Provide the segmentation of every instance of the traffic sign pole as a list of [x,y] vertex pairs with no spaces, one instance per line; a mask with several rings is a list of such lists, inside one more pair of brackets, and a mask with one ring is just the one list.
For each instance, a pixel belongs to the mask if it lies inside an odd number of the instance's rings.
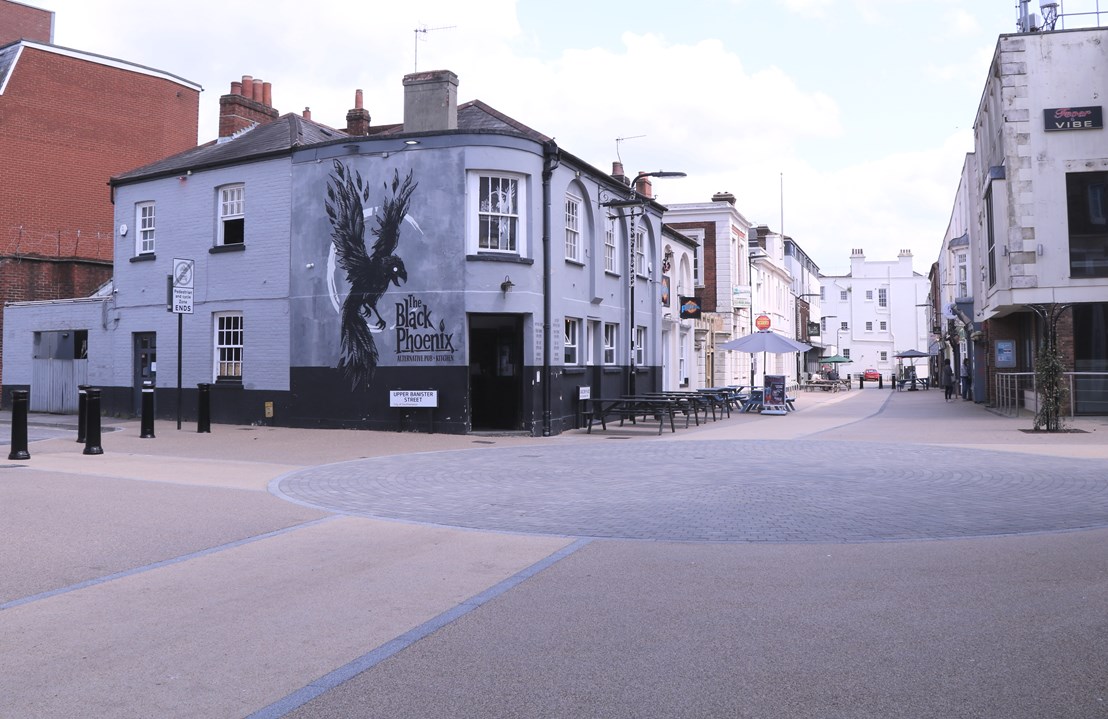
[[169,300],[169,307],[177,316],[177,408],[176,412],[177,428],[179,431],[182,425],[183,383],[182,369],[183,357],[183,314],[193,314],[194,284],[194,277],[195,261],[191,259],[173,258],[173,273],[170,278],[171,290]]

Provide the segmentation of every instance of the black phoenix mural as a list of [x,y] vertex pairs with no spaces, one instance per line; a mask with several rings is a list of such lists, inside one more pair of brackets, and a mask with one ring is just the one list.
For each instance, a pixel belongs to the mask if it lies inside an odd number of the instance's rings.
[[[341,308],[341,349],[338,367],[354,388],[369,386],[378,365],[379,354],[371,332],[385,329],[386,324],[376,305],[392,283],[398,287],[408,279],[403,261],[396,253],[399,242],[401,226],[407,213],[411,196],[417,186],[410,171],[402,182],[396,170],[391,183],[385,182],[385,193],[389,194],[375,214],[376,226],[371,230],[375,239],[370,253],[366,244],[364,203],[368,202],[370,190],[358,172],[352,172],[336,159],[327,187],[326,210],[333,229],[331,236],[338,265],[345,271],[350,288]],[[373,331],[368,324],[376,318]]]

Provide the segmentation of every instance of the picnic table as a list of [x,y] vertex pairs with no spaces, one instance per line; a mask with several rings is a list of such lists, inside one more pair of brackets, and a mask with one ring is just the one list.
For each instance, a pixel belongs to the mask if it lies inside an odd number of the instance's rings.
[[699,426],[700,425],[699,416],[700,412],[704,413],[706,423],[709,411],[711,411],[713,422],[716,418],[715,405],[712,397],[698,392],[671,391],[667,392],[643,393],[641,397],[671,399],[677,402],[676,409],[684,414],[686,418],[686,428],[688,427],[690,418]]
[[806,391],[813,391],[817,390],[837,392],[844,388],[848,391],[852,388],[849,379],[839,379],[835,380],[827,379],[810,379],[805,383],[804,387]]
[[606,430],[606,418],[613,415],[620,417],[620,427],[629,418],[633,424],[637,424],[638,418],[656,418],[659,423],[659,435],[663,431],[666,419],[668,416],[671,432],[675,432],[674,416],[679,409],[678,401],[670,398],[645,395],[636,395],[616,398],[591,398],[587,415],[587,433],[590,433],[595,419],[599,419],[602,429]]

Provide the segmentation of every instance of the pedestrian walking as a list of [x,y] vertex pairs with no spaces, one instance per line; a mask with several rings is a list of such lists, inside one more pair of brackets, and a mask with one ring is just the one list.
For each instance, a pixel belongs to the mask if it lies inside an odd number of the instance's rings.
[[944,364],[941,371],[940,382],[944,388],[945,396],[945,401],[949,402],[952,401],[954,392],[954,375],[950,360],[945,360]]
[[961,396],[963,400],[967,401],[971,400],[972,372],[968,357],[963,359],[961,367]]

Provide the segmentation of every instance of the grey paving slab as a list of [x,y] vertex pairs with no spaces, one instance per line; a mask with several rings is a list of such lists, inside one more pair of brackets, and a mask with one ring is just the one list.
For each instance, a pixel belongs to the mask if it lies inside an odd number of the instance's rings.
[[699,719],[1088,719],[1108,716],[1108,652],[1104,652],[1104,617],[1108,615],[1108,530],[956,541],[838,545],[755,545],[596,541],[500,597],[285,716],[289,719],[344,717],[352,719],[449,717],[577,719],[581,717]]
[[594,537],[687,541],[838,542],[951,538],[1108,527],[1108,478],[1102,461],[1052,457],[1038,457],[960,448],[858,442],[812,441],[709,440],[693,442],[624,441],[576,445],[514,447],[478,452],[444,452],[374,458],[296,471],[274,481],[270,490],[279,496],[320,509],[362,516],[500,531]]

